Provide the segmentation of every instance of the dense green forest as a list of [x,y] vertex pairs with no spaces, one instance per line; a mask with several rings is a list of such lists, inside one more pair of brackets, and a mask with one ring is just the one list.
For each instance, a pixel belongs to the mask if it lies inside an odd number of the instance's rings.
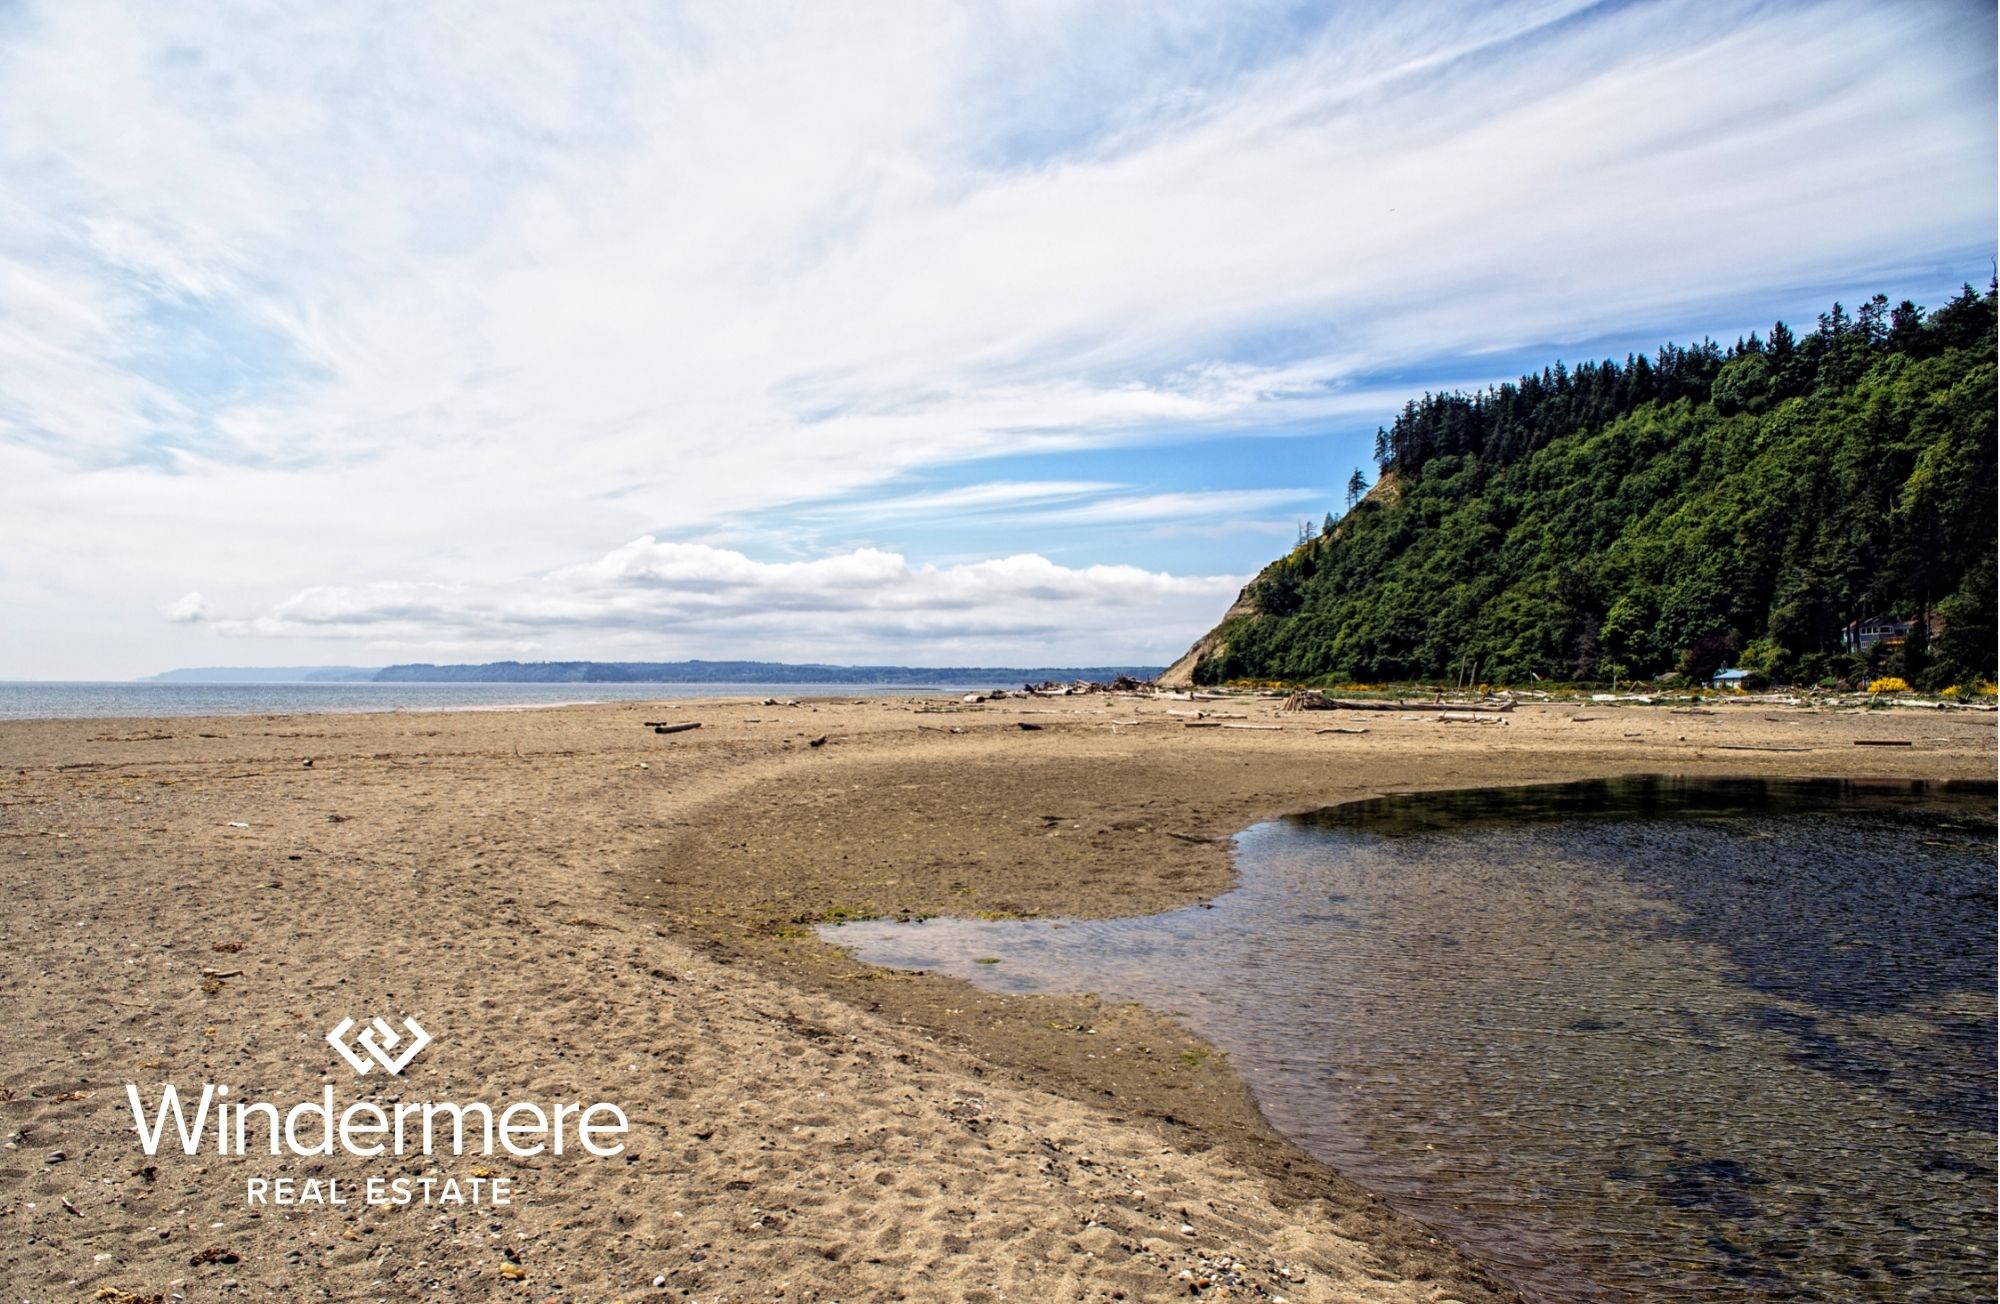
[[[1704,676],[1726,663],[1784,683],[1848,682],[1893,673],[1926,688],[1993,678],[1995,666],[1996,296],[1969,288],[1934,313],[1878,296],[1852,316],[1837,304],[1805,336],[1780,324],[1725,349],[1714,342],[1570,368],[1560,365],[1478,393],[1425,395],[1376,436],[1381,480],[1344,515],[1261,572],[1195,668],[1195,680],[1394,681],[1476,678],[1501,683]],[[1905,642],[1854,653],[1844,635],[1850,622],[1879,616],[1918,621]]]

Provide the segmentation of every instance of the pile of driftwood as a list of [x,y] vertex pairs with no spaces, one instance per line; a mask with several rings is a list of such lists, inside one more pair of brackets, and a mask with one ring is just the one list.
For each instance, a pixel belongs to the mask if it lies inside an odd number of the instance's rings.
[[1284,711],[1328,710],[1377,711],[1402,711],[1431,708],[1449,712],[1504,713],[1513,711],[1515,704],[1511,698],[1500,698],[1474,702],[1448,702],[1441,699],[1427,702],[1360,700],[1330,698],[1318,690],[1304,689],[1292,692],[1279,708]]
[[1147,688],[1148,684],[1130,676],[1120,675],[1108,683],[1094,681],[1080,680],[1069,683],[1046,681],[1040,684],[1025,684],[1021,691],[1027,696],[1061,696],[1136,692]]

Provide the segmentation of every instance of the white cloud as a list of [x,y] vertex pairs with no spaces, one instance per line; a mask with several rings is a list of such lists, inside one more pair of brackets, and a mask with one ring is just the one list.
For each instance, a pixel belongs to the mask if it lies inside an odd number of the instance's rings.
[[[0,521],[0,554],[57,559],[0,564],[0,599],[39,613],[5,650],[15,671],[67,672],[34,631],[85,621],[123,667],[151,649],[134,616],[195,585],[232,610],[264,610],[306,587],[458,586],[489,593],[648,531],[722,533],[757,509],[856,496],[911,472],[976,458],[1306,423],[1400,404],[1370,373],[1533,342],[1589,339],[1829,281],[1869,290],[1901,266],[1991,244],[1994,190],[1991,14],[1939,5],[1344,6],[1323,30],[1300,32],[1282,5],[712,6],[294,5],[249,23],[228,6],[62,2],[0,12],[0,97],[34,111],[0,114],[0,471],[16,471]],[[1036,501],[1023,496],[1018,551],[1036,551]]]
[[229,635],[358,640],[372,647],[536,648],[582,639],[665,658],[782,647],[790,657],[820,657],[907,646],[899,661],[937,664],[939,648],[993,648],[1020,660],[1142,661],[1178,653],[1179,624],[1211,617],[1245,582],[1242,576],[1180,577],[1127,566],[1065,567],[1032,553],[948,566],[914,564],[893,553],[865,548],[804,562],[762,563],[733,550],[642,537],[593,560],[534,579],[499,585],[404,582],[311,588],[292,595],[264,613],[216,621],[218,630]]
[[1085,504],[1042,511],[1023,516],[1023,520],[1067,524],[1100,523],[1108,524],[1153,521],[1182,522],[1206,522],[1233,513],[1264,512],[1323,500],[1322,494],[1314,489],[1288,489],[1176,492],[1109,497]]
[[207,619],[208,611],[206,601],[200,592],[190,592],[162,608],[162,613],[169,622],[180,623],[196,623]]
[[975,484],[944,490],[840,503],[818,509],[834,515],[886,519],[929,519],[971,513],[1012,512],[1027,507],[1099,496],[1125,487],[1115,482],[1091,481],[1007,481]]

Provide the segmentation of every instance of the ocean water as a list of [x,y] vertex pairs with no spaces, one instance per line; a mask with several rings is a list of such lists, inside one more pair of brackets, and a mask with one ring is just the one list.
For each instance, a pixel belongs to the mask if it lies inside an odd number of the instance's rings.
[[1488,1261],[1533,1297],[1554,1300],[1990,1300],[1995,1286],[1995,847],[1993,786],[1633,780],[1384,799],[1253,827],[1237,839],[1238,887],[1205,907],[1125,920],[871,922],[824,927],[822,935],[878,965],[939,970],[1006,993],[1090,991],[1168,1011],[1231,1056],[1275,1128]]
[[724,697],[907,696],[962,693],[996,686],[845,684],[490,684],[468,683],[303,683],[215,684],[193,683],[56,683],[0,682],[0,720],[95,717],[163,717],[528,708],[582,703]]

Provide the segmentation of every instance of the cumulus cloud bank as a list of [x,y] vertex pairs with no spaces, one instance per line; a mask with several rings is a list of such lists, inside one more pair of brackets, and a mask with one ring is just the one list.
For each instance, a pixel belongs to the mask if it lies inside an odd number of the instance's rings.
[[[1127,646],[1134,617],[1150,621],[1166,611],[1179,623],[1211,616],[1235,591],[1235,577],[1179,577],[1128,566],[1064,567],[1032,553],[944,566],[915,564],[893,553],[868,548],[802,562],[762,563],[733,550],[642,537],[591,561],[511,584],[479,585],[407,582],[309,588],[251,619],[218,622],[222,632],[235,635],[343,638],[380,646],[537,650],[550,638],[586,635],[619,647],[649,647],[664,633],[683,633],[695,649],[744,656],[822,656],[915,645],[926,651],[1000,649],[1015,657],[1081,659],[1107,645]],[[1157,634],[1147,650],[1164,650],[1165,640]]]

